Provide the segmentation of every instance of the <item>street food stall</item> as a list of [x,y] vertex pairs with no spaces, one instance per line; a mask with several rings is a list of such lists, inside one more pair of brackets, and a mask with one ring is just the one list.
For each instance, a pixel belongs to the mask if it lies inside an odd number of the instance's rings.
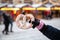
[[16,16],[22,13],[22,8],[28,4],[18,4],[13,6],[16,8],[18,8],[20,9],[16,11]]
[[44,16],[44,11],[46,10],[46,6],[42,5],[37,8],[39,17],[42,18],[44,18],[45,14]]
[[51,12],[52,10],[53,17],[60,17],[60,5],[55,5],[51,7]]
[[37,9],[32,11],[35,17],[39,16],[38,15],[37,16],[38,12],[37,8],[41,6],[43,4],[32,4],[32,7]]

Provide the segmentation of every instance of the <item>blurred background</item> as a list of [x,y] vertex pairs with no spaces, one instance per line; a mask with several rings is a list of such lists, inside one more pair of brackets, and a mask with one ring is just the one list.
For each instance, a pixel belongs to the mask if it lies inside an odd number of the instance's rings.
[[[27,13],[31,13],[35,16],[34,17],[41,19],[44,23],[51,25],[56,28],[60,30],[60,0],[56,1],[58,0],[0,0],[0,40],[51,40],[46,37],[40,32],[36,29],[23,30],[18,28],[16,25],[15,21],[16,17],[24,11]],[[5,13],[9,14],[9,16],[13,19],[9,19],[13,21],[13,30],[12,28],[13,32],[14,33],[9,33],[8,37],[7,35],[3,35],[2,32],[2,31],[4,28],[4,24],[3,23],[4,19],[2,14]],[[10,26],[12,25],[8,25]],[[9,27],[9,28],[10,28],[11,27]]]

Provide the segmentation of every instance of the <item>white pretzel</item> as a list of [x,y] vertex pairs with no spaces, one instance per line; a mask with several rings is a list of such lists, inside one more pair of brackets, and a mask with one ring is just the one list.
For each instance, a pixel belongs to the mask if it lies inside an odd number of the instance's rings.
[[[22,14],[21,14],[17,16],[16,21],[17,25],[21,28],[24,24],[26,19],[24,15]],[[23,17],[23,20],[20,20],[21,17]]]
[[[30,14],[24,15],[24,16],[20,14],[20,15],[17,16],[16,21],[17,24],[20,29],[26,29],[30,28],[30,25],[32,27],[31,23],[27,22],[26,21],[26,16],[28,16],[32,18],[34,17]],[[23,20],[18,20],[22,17],[20,16],[23,16]],[[32,20],[33,22],[33,19]]]

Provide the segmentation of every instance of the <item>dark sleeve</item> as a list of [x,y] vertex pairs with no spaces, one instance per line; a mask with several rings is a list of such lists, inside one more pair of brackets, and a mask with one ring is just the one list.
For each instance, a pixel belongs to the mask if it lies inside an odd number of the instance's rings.
[[43,25],[45,26],[41,29],[43,30],[40,30],[45,36],[52,40],[60,40],[60,30],[57,29],[49,25]]

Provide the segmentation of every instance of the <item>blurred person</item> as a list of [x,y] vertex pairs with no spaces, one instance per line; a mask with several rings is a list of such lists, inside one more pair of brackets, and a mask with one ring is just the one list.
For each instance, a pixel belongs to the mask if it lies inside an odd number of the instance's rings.
[[1,12],[0,14],[0,25],[1,23]]
[[9,26],[10,21],[9,14],[7,13],[3,13],[3,17],[4,21],[3,21],[5,26],[4,30],[2,31],[3,35],[5,32],[6,36],[8,34]]
[[[39,19],[34,17],[32,17],[34,16],[29,14],[25,16],[28,17],[25,19],[30,20],[29,22],[29,26],[27,23],[28,27],[24,26],[21,27],[20,25],[21,30],[22,29],[25,29],[34,28],[32,29],[36,28],[41,32],[47,37],[52,40],[60,40],[60,30],[57,29],[49,25],[47,25]],[[32,21],[32,19],[33,19],[33,20]],[[16,19],[16,21],[17,21],[17,20]]]
[[59,10],[55,10],[55,14],[57,18],[59,14]]
[[42,15],[44,19],[45,18],[44,11],[42,11]]
[[50,10],[46,10],[44,13],[44,14],[47,20],[48,19],[52,19],[51,11]]
[[13,18],[11,14],[9,14],[10,22],[9,24],[11,24],[10,31],[11,32],[13,32],[12,28],[13,30]]
[[53,18],[54,13],[55,15],[55,10],[51,10],[51,15]]
[[60,9],[59,11],[59,18],[60,16]]
[[9,24],[12,26],[8,27],[11,29],[8,31],[13,32],[13,19],[14,15],[13,15],[12,11],[8,11],[7,13],[9,13],[9,17],[10,21]]
[[3,13],[0,9],[0,23],[1,25],[3,20],[2,17],[2,13]]

